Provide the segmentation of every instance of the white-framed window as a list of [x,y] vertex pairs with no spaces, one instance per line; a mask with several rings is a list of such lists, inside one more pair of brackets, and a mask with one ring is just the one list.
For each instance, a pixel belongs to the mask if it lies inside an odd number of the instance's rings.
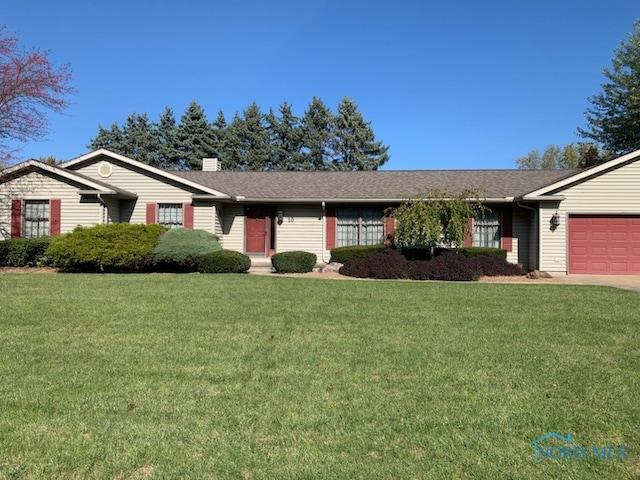
[[473,225],[473,247],[483,247],[500,248],[500,210],[496,209],[492,211],[486,211],[482,217],[474,220]]
[[158,206],[158,212],[157,223],[164,225],[171,228],[176,228],[183,227],[183,205],[179,203],[160,203]]
[[50,235],[50,209],[48,200],[24,200],[23,225],[23,229],[22,236],[25,238],[36,238]]
[[382,243],[384,238],[384,224],[383,217],[384,213],[382,209],[373,207],[353,208],[337,208],[337,246],[366,245],[372,245]]

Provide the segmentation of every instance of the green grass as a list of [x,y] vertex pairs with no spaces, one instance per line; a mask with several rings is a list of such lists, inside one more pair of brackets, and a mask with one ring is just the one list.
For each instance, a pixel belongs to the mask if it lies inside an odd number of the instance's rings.
[[[0,478],[221,478],[282,479],[355,478],[369,479],[448,478],[639,478],[640,471],[640,294],[606,287],[353,281],[238,275],[0,275],[0,281]],[[551,431],[571,434],[578,445],[627,445],[627,460],[544,460],[534,463],[530,442]]]

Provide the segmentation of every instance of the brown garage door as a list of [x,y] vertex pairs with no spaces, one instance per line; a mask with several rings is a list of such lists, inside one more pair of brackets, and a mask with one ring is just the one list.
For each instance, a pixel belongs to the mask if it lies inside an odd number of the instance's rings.
[[578,274],[640,274],[640,216],[614,216],[570,215],[569,220],[569,273]]

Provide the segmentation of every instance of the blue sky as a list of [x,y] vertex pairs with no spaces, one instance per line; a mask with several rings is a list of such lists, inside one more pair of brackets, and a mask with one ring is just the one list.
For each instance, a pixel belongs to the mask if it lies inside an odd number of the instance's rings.
[[500,0],[315,0],[223,0],[203,1],[128,0],[95,1],[3,0],[0,22],[20,37],[20,46],[48,49],[55,64],[69,63],[73,70],[73,85],[78,91],[65,115],[49,114],[52,132],[45,141],[24,145],[22,158],[54,157],[67,160],[88,152],[86,145],[97,133],[99,125],[122,124],[130,113],[147,113],[153,121],[170,105],[178,119],[193,99],[201,104],[211,122],[221,109],[229,120],[255,100],[264,111],[288,101],[300,116],[315,94],[334,110],[343,96],[353,97],[366,120],[370,121],[377,137],[390,147],[391,159],[383,169],[432,169],[513,168],[515,158],[534,148],[577,141],[576,128],[583,125],[589,97],[599,92],[603,81],[602,68],[610,65],[616,47],[626,39],[640,13],[637,0]]

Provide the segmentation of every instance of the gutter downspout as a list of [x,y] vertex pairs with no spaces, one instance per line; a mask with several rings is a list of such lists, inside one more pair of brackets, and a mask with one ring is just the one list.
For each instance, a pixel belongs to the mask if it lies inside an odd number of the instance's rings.
[[326,230],[326,205],[325,201],[321,201],[322,215],[322,221],[321,250],[322,254],[321,255],[321,259],[325,264],[329,263],[325,260]]
[[536,244],[536,255],[534,269],[540,269],[540,240],[538,232],[538,210],[535,208],[521,204],[519,200],[514,201],[518,207],[529,210],[534,212],[534,232]]
[[104,224],[108,222],[105,222],[107,215],[105,215],[105,211],[106,205],[100,193],[99,192],[96,196],[100,203],[101,208],[100,211],[100,224]]

